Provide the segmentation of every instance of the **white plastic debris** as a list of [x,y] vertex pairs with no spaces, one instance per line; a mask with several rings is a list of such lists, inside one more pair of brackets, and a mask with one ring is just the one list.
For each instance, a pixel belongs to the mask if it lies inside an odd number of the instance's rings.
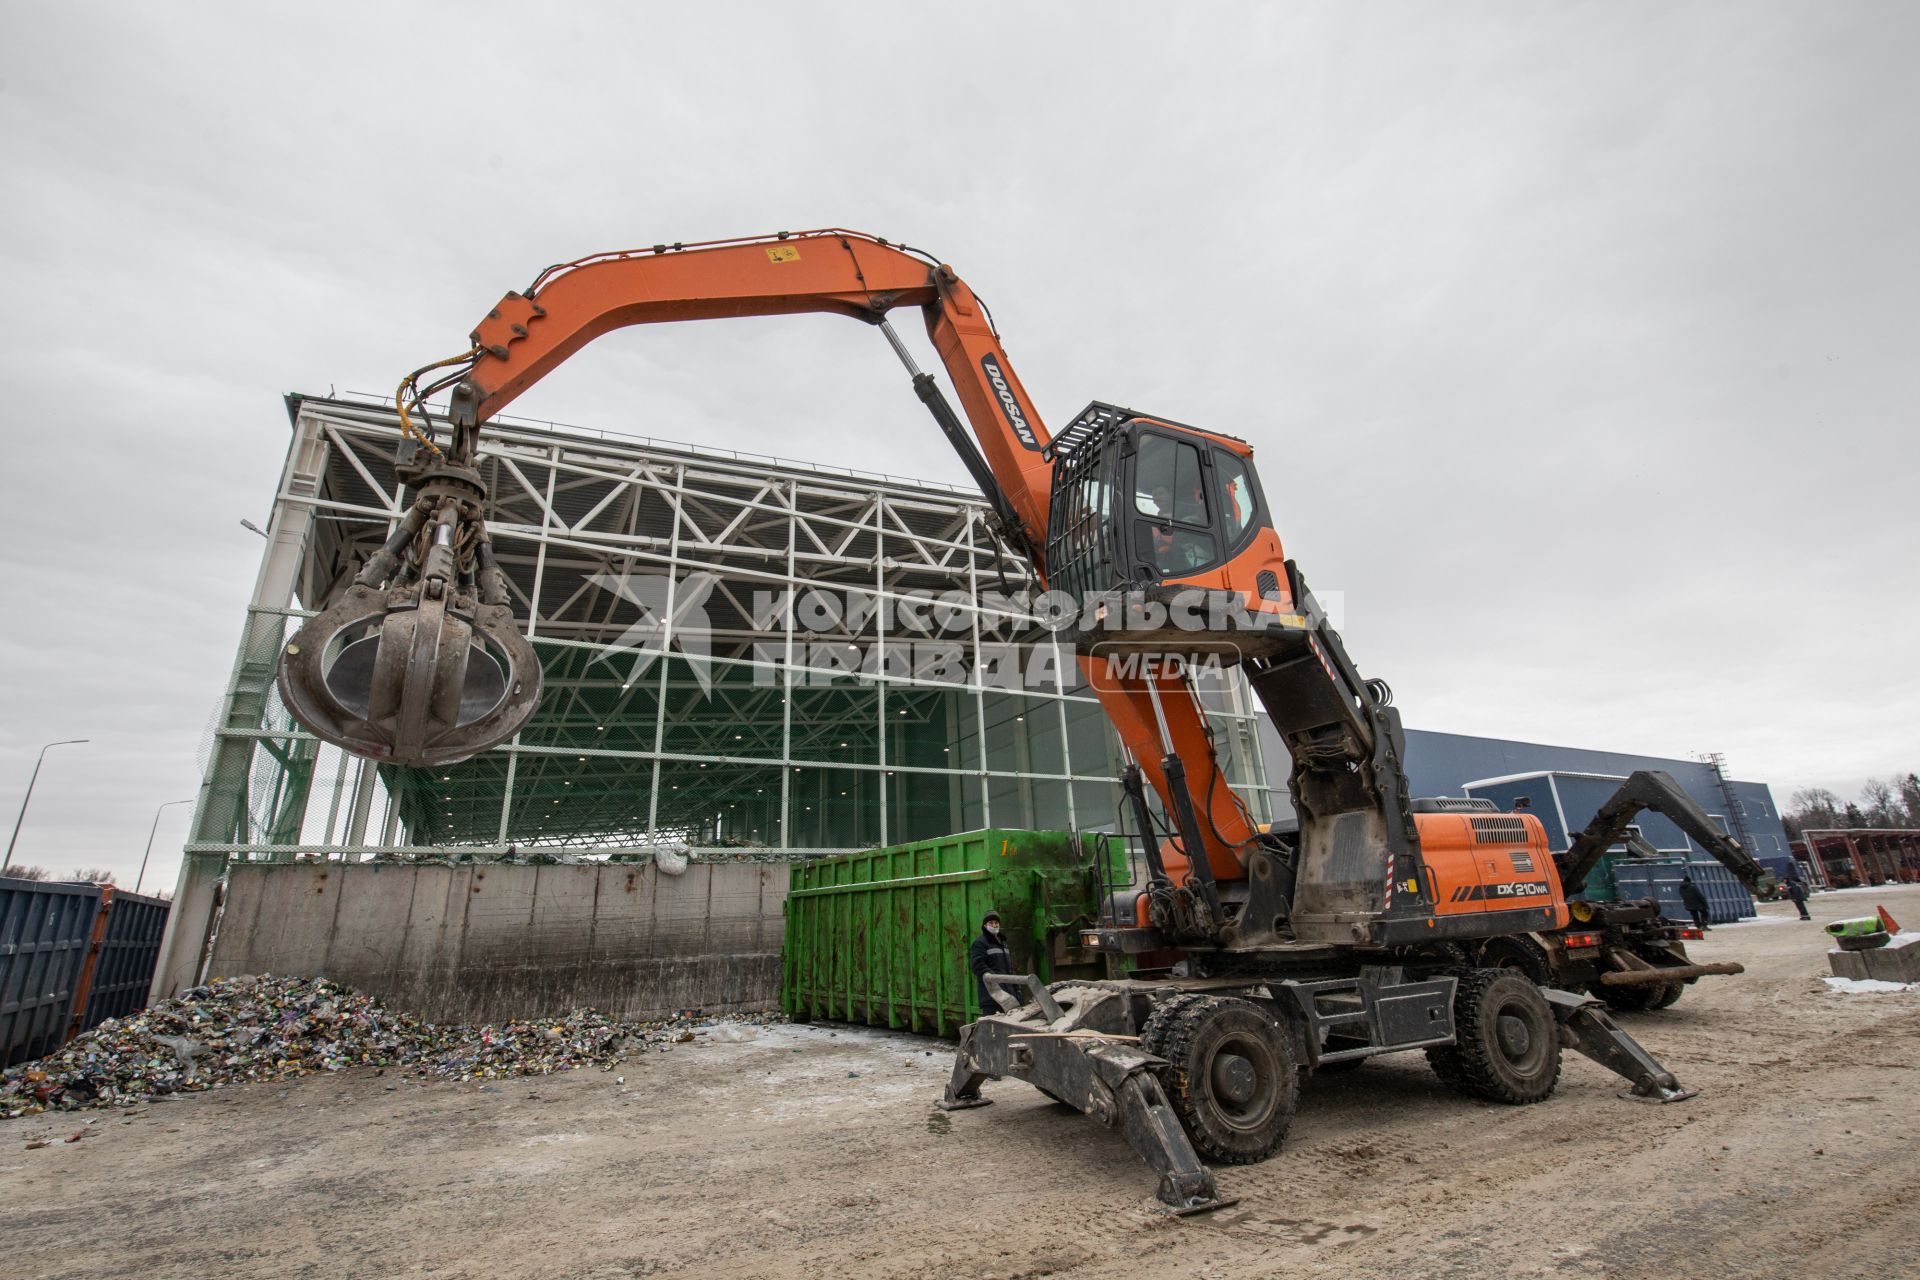
[[152,1040],[170,1050],[174,1055],[177,1061],[186,1071],[187,1079],[193,1079],[196,1073],[194,1065],[195,1060],[206,1055],[209,1051],[209,1045],[185,1036],[153,1035]]

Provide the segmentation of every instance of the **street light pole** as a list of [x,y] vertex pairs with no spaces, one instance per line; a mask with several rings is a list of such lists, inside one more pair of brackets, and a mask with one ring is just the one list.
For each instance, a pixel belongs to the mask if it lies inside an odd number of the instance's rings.
[[136,882],[133,892],[138,895],[144,877],[160,818],[165,808],[194,802],[191,798],[169,802],[165,802],[157,809]]
[[41,765],[48,750],[55,746],[85,743],[91,741],[84,739],[61,741],[47,744],[41,748],[8,845],[4,859],[0,861],[0,874],[10,867],[15,846]]

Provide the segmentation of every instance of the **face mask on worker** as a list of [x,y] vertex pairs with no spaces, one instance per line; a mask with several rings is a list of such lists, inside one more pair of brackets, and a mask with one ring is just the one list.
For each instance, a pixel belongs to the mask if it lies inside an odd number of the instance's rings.
[[988,922],[985,927],[989,933],[997,937],[1001,932],[1001,925],[997,922]]

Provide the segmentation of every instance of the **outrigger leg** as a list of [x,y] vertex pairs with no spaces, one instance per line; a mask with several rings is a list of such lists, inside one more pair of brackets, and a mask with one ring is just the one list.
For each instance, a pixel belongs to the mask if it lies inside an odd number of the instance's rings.
[[1650,1053],[1616,1024],[1596,999],[1556,989],[1542,989],[1559,1025],[1562,1043],[1630,1081],[1634,1097],[1661,1103],[1679,1102],[1696,1095],[1697,1091],[1685,1089]]
[[1237,1198],[1222,1198],[1211,1173],[1200,1160],[1167,1099],[1157,1074],[1165,1060],[1141,1050],[1131,1034],[1105,1026],[1125,1018],[1123,997],[1113,991],[1085,988],[1064,1009],[1035,977],[999,978],[1002,985],[1026,984],[1035,1001],[1013,1011],[984,1016],[963,1029],[953,1074],[940,1108],[954,1110],[987,1105],[979,1090],[984,1080],[1014,1077],[1118,1131],[1158,1177],[1156,1197],[1167,1212],[1184,1216],[1237,1204]]

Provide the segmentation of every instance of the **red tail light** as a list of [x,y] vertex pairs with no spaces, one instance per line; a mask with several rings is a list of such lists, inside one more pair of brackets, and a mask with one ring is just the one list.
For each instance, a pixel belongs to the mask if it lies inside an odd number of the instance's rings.
[[1704,938],[1704,932],[1696,926],[1681,926],[1680,931],[1681,939],[1694,940],[1700,940]]
[[1599,935],[1590,933],[1564,935],[1564,944],[1570,948],[1588,948],[1597,946],[1599,942]]

